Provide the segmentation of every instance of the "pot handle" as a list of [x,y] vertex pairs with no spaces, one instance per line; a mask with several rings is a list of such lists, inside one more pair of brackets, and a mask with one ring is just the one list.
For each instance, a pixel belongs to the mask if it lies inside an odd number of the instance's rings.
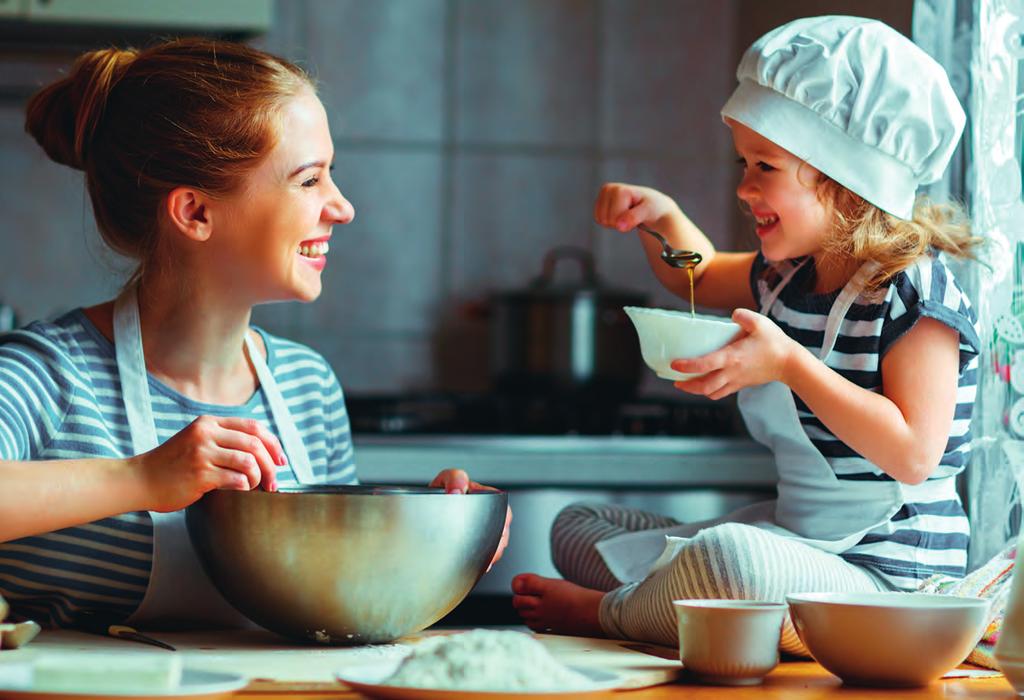
[[553,248],[545,254],[541,273],[533,282],[533,287],[550,287],[554,280],[555,268],[560,260],[571,259],[575,260],[579,265],[583,283],[587,287],[597,287],[598,283],[594,258],[593,254],[588,250],[578,246],[567,245]]

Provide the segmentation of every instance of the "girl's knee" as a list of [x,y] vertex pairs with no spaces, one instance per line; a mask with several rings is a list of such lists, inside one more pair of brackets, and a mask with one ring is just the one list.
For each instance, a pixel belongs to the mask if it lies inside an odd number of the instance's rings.
[[589,524],[606,519],[600,508],[600,504],[582,503],[574,503],[562,509],[556,516],[552,524],[551,535],[553,540],[557,538],[559,533],[572,532],[577,532],[583,524]]
[[702,596],[722,598],[751,599],[766,599],[769,587],[765,578],[766,572],[759,566],[751,564],[757,560],[759,552],[764,546],[763,538],[765,533],[754,526],[737,523],[725,523],[701,531],[689,541],[676,557],[673,563],[681,580],[704,582],[714,582],[707,591],[708,583],[702,583]]
[[700,531],[697,535],[693,537],[688,545],[702,549],[711,554],[719,553],[731,557],[737,553],[751,551],[759,549],[766,533],[762,530],[754,526],[740,523],[724,523]]

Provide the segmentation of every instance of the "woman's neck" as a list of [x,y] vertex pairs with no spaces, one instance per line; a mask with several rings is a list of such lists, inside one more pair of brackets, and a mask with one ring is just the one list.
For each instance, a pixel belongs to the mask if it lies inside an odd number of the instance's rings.
[[[146,367],[150,374],[191,399],[207,403],[226,405],[241,405],[249,399],[258,386],[255,370],[243,348],[245,335],[249,330],[251,307],[230,304],[218,294],[204,294],[202,290],[182,288],[182,284],[171,281],[164,282],[155,277],[143,279],[137,289],[140,320]],[[85,310],[87,314],[105,334],[113,335],[112,302]],[[258,335],[254,334],[259,350],[263,349]]]

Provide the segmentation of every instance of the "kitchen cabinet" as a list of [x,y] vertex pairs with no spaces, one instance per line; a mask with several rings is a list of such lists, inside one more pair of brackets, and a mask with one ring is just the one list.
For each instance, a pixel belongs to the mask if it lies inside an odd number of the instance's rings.
[[20,19],[33,24],[80,24],[96,26],[109,25],[156,28],[176,28],[200,31],[220,31],[252,34],[268,31],[273,17],[273,0],[181,0],[172,3],[153,0],[54,0],[0,0],[0,17]]

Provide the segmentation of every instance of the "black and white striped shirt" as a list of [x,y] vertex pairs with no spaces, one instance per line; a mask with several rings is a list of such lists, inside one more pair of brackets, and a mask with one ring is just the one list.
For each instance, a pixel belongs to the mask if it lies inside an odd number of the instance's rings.
[[[956,408],[944,454],[927,482],[920,486],[902,484],[904,505],[886,524],[866,534],[860,542],[841,555],[850,562],[872,568],[897,589],[915,589],[921,580],[935,573],[962,576],[966,571],[969,525],[955,488],[955,476],[964,469],[970,454],[970,421],[976,393],[980,343],[975,312],[948,268],[937,258],[928,255],[898,274],[874,294],[861,294],[847,313],[826,364],[854,384],[878,393],[882,391],[881,362],[887,351],[923,317],[933,318],[959,332],[960,368]],[[827,316],[840,290],[822,294],[813,294],[814,260],[810,260],[796,273],[767,314],[787,334],[816,355],[822,347]],[[794,395],[798,416],[810,440],[830,464],[839,480],[894,480],[840,440]],[[758,304],[801,259],[770,264],[758,253],[751,268],[751,286]]]

